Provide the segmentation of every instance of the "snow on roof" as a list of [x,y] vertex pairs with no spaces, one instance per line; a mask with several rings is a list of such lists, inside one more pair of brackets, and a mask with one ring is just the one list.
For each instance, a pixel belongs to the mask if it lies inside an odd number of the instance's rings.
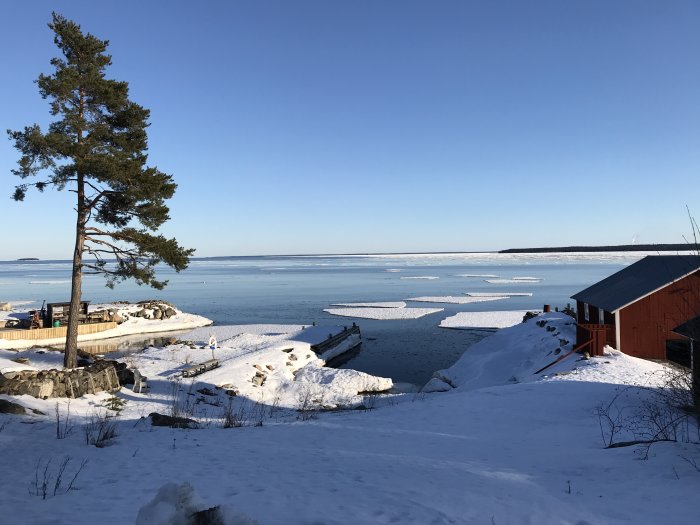
[[700,269],[700,256],[692,255],[660,255],[646,257],[572,296],[572,299],[593,305],[609,312],[614,312]]

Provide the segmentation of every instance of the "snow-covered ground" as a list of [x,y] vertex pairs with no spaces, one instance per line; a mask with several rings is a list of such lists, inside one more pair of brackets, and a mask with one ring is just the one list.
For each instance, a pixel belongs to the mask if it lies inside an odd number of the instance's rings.
[[[354,394],[367,410],[315,411],[350,384],[337,385],[307,353],[308,343],[324,330],[274,325],[202,328],[189,335],[192,344],[179,344],[133,356],[134,362],[148,374],[152,392],[140,395],[123,388],[117,396],[126,402],[116,421],[118,435],[102,448],[86,444],[86,428],[104,408],[109,395],[90,395],[70,402],[19,397],[12,400],[46,413],[20,416],[0,415],[1,517],[22,524],[87,523],[175,523],[176,506],[197,510],[223,504],[227,523],[294,524],[608,524],[695,524],[700,510],[700,445],[683,441],[654,443],[645,462],[634,447],[604,449],[596,409],[629,388],[628,402],[633,409],[647,400],[648,386],[657,384],[663,365],[632,358],[609,349],[606,356],[583,361],[575,353],[538,375],[533,372],[569,350],[573,340],[573,320],[560,313],[547,313],[498,332],[470,348],[455,365],[437,374],[446,392],[383,396]],[[222,347],[214,351],[223,366],[190,380],[174,380],[185,361],[212,356],[205,343],[214,334]],[[173,407],[195,416],[201,428],[194,430],[153,427],[145,416],[155,409],[164,414]],[[259,372],[267,370],[263,387],[220,384]],[[222,428],[230,398],[233,414],[254,423],[235,428]],[[289,395],[278,385],[290,378],[288,372],[311,387]],[[32,366],[46,367],[49,354],[24,350]],[[55,495],[56,476],[65,457],[70,457]],[[56,407],[67,426],[60,426],[57,440]],[[68,492],[66,488],[85,459],[86,463]],[[362,380],[352,379],[353,388],[366,388]],[[47,479],[46,499],[41,487]]]

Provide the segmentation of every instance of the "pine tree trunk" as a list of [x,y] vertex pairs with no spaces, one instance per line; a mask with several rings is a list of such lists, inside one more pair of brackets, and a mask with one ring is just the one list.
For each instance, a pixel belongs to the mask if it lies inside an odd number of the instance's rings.
[[75,368],[77,365],[77,349],[78,327],[80,323],[80,316],[82,273],[82,259],[84,240],[85,214],[84,205],[84,183],[81,175],[78,175],[77,191],[78,195],[76,232],[75,247],[73,257],[71,288],[71,294],[68,323],[65,348],[64,363],[64,368]]

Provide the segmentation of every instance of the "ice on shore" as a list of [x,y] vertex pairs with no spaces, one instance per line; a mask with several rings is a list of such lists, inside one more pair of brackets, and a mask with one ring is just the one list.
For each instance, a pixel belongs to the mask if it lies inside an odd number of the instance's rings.
[[527,310],[517,310],[515,311],[496,311],[474,312],[460,312],[441,321],[440,327],[459,329],[475,329],[480,328],[484,329],[493,328],[506,328],[521,323]]
[[407,299],[408,301],[421,302],[436,303],[459,304],[466,304],[499,300],[508,298],[508,296],[495,296],[476,297],[468,296],[428,296],[416,297]]
[[402,301],[397,302],[368,302],[346,303],[335,303],[330,306],[337,307],[365,307],[372,308],[370,307],[381,308],[402,308],[406,307],[406,303]]
[[445,310],[441,308],[336,308],[334,309],[326,309],[323,311],[333,315],[345,317],[362,318],[380,320],[392,320],[415,319]]

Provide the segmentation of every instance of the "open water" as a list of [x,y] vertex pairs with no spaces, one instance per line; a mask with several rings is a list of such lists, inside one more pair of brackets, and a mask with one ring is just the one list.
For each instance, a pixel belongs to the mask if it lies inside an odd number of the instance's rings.
[[[571,295],[642,257],[642,253],[572,254],[463,254],[354,256],[292,256],[230,257],[193,259],[189,268],[179,274],[165,267],[158,275],[171,281],[162,292],[127,281],[110,291],[100,276],[85,276],[82,299],[96,303],[163,298],[185,311],[203,315],[220,325],[235,324],[278,323],[330,325],[349,325],[355,322],[361,327],[363,338],[361,350],[341,366],[391,378],[397,382],[424,384],[435,371],[450,366],[470,345],[484,337],[484,331],[449,330],[437,327],[441,320],[460,311],[479,311],[541,309],[545,303],[560,308],[571,302]],[[70,300],[70,263],[65,261],[0,261],[0,301],[34,301],[37,307],[44,300],[50,302]],[[407,303],[408,307],[441,307],[444,311],[414,320],[371,320],[336,317],[322,311],[335,303],[399,301],[418,296],[461,295],[468,292],[532,292],[532,296],[460,305],[450,304]],[[478,275],[491,274],[504,278],[523,276],[542,278],[540,283],[494,284],[485,282],[486,277],[463,277],[464,274]],[[129,344],[142,346],[145,337]],[[405,277],[438,277],[434,279],[409,279]]]

